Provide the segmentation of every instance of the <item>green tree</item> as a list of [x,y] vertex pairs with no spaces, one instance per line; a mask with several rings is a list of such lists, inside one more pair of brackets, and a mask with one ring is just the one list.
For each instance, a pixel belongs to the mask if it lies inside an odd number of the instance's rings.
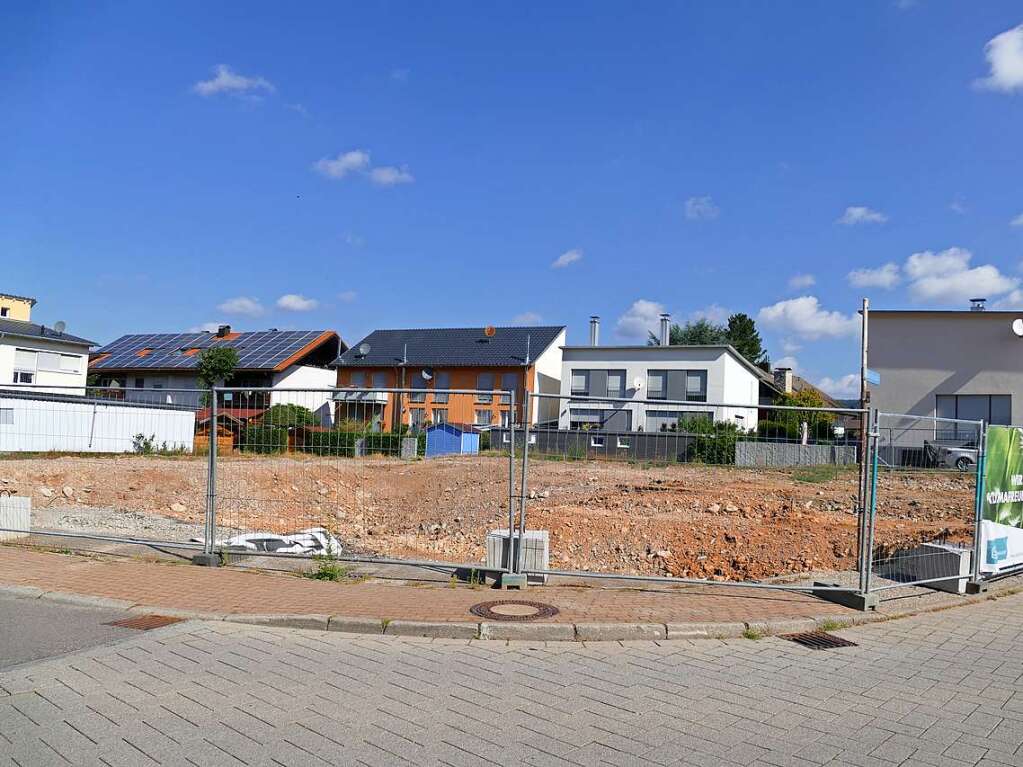
[[730,315],[725,332],[726,341],[731,345],[745,358],[752,364],[757,365],[765,361],[766,355],[761,338],[756,328],[755,321],[748,315],[744,313]]
[[276,404],[269,408],[261,417],[260,422],[266,426],[282,427],[305,426],[320,426],[320,419],[310,409],[296,404]]
[[[218,385],[223,385],[229,381],[239,361],[239,355],[235,349],[228,347],[216,347],[203,350],[197,357],[197,376],[201,387],[209,390]],[[203,398],[204,405],[209,403],[209,393],[204,393]]]
[[[683,325],[671,324],[669,335],[669,345],[718,345],[726,343],[726,327],[715,324],[704,318],[687,322]],[[659,338],[651,331],[648,338],[648,345],[659,345]]]

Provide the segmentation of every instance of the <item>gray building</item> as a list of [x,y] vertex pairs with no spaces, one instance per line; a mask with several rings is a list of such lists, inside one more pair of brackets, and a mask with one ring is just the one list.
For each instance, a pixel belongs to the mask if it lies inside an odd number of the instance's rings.
[[1023,332],[1023,322],[1018,322],[1014,331],[1014,321],[1023,318],[1023,311],[984,311],[982,301],[977,300],[973,310],[956,311],[874,310],[870,312],[868,366],[880,374],[880,385],[869,385],[872,406],[884,412],[976,420],[997,424],[1023,424],[1023,338],[1016,331]]

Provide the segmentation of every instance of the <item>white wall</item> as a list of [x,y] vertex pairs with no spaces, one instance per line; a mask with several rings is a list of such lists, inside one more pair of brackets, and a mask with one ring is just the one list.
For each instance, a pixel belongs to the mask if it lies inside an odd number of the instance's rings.
[[192,411],[131,405],[87,399],[22,397],[0,392],[0,452],[44,452],[48,451],[109,453],[132,452],[134,435],[141,434],[151,437],[157,450],[166,442],[168,448],[192,451],[196,417]]
[[322,425],[329,426],[333,425],[332,391],[328,391],[337,385],[337,374],[335,370],[309,366],[301,366],[295,365],[281,373],[274,374],[272,388],[312,389],[317,391],[287,392],[272,392],[271,397],[271,404],[295,404],[310,409],[319,416]]
[[[77,372],[36,370],[32,391],[59,393],[70,395],[84,395],[88,369],[88,348],[81,345],[65,343],[48,339],[0,335],[0,387],[14,387],[15,349],[21,349],[38,352],[52,352],[76,356],[79,362]],[[49,389],[40,387],[82,387],[73,389],[61,388]]]
[[[532,385],[532,391],[544,394],[558,394],[561,388],[563,355],[562,348],[565,344],[567,332],[563,329],[554,342],[535,359],[534,366],[534,379]],[[531,415],[530,422],[535,424],[539,421],[552,421],[558,418],[558,402],[553,399],[545,399],[541,398],[531,403]]]
[[[707,403],[693,402],[677,405],[635,403],[624,406],[632,413],[632,429],[645,428],[646,411],[713,412],[715,420],[734,420],[747,429],[755,429],[758,421],[759,378],[724,348],[642,347],[598,347],[568,347],[563,350],[559,411],[559,428],[569,428],[571,418],[569,409],[572,369],[626,370],[626,399],[647,400],[647,371],[651,369],[701,371],[707,371]],[[582,408],[614,408],[611,403],[590,402],[576,399],[571,406]],[[726,404],[735,407],[712,407],[711,404]],[[642,382],[639,388],[633,384],[638,378]],[[742,420],[736,421],[736,416],[742,416]]]

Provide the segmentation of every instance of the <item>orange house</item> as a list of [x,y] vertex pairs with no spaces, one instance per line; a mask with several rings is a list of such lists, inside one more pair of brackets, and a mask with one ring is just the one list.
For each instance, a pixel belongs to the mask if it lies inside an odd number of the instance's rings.
[[[523,421],[524,392],[560,393],[561,349],[565,342],[565,326],[520,327],[377,330],[344,352],[334,363],[337,368],[337,386],[343,390],[336,395],[335,419],[368,422],[385,431],[442,422],[486,426],[506,425],[511,413],[510,396],[498,392],[514,391],[516,422]],[[536,401],[530,412],[531,423],[557,419],[557,399]]]

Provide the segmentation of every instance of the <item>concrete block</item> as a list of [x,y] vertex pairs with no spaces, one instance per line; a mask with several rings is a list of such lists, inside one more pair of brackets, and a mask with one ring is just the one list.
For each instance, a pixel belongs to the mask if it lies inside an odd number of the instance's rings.
[[581,641],[653,640],[666,638],[666,624],[598,623],[580,623],[575,626],[577,639]]
[[717,623],[690,623],[666,624],[666,639],[699,639],[717,638],[721,639],[741,637],[746,628],[746,624],[739,622],[721,622]]
[[567,623],[488,622],[480,624],[480,639],[507,640],[544,641],[575,641],[575,625]]
[[275,627],[319,630],[326,631],[328,627],[329,615],[292,615],[278,614],[274,615],[232,614],[225,614],[224,619],[231,622]]
[[328,631],[335,631],[348,633],[369,634],[384,634],[383,622],[377,618],[350,617],[344,616],[330,616],[327,628]]
[[796,618],[792,619],[784,619],[749,622],[747,628],[763,635],[781,635],[814,631],[818,629],[816,621],[811,618]]
[[434,637],[464,639],[470,639],[477,636],[479,629],[478,623],[460,622],[436,622],[420,621],[392,620],[387,625],[384,633],[389,636],[426,637]]

